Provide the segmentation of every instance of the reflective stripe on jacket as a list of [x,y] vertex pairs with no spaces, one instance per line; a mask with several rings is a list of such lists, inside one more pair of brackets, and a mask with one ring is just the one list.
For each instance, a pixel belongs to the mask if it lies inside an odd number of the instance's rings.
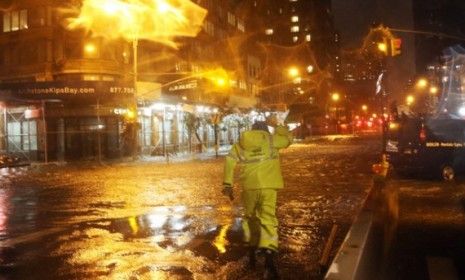
[[238,162],[241,166],[240,175],[240,180],[244,190],[271,188],[272,189],[279,189],[283,187],[283,181],[281,173],[278,150],[289,146],[292,142],[292,137],[286,127],[282,126],[278,126],[274,134],[259,130],[253,130],[242,133],[239,143],[233,145],[230,152],[226,158],[224,170],[224,183],[233,185],[234,170]]

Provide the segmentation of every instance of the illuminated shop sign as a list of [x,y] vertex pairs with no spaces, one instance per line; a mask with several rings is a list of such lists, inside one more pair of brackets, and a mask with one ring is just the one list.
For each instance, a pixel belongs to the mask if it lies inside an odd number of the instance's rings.
[[40,99],[54,98],[63,99],[77,97],[75,98],[96,97],[110,97],[115,96],[122,97],[132,97],[135,93],[134,87],[131,85],[112,82],[83,81],[81,82],[48,82],[26,83],[0,84],[0,94],[6,97]]
[[171,92],[188,90],[197,88],[198,86],[198,81],[196,80],[191,80],[182,83],[178,83],[169,87],[168,90],[169,91]]

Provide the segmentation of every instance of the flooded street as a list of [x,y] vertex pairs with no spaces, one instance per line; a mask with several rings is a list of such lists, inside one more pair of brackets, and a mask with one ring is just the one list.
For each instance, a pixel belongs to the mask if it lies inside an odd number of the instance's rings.
[[[223,158],[165,164],[149,162],[125,163],[100,166],[91,164],[72,164],[60,166],[38,166],[26,168],[2,169],[0,196],[0,273],[3,279],[256,279],[260,277],[260,269],[251,272],[245,268],[246,250],[241,241],[241,209],[238,195],[240,190],[235,186],[236,198],[232,203],[221,195]],[[278,211],[280,239],[279,268],[283,279],[320,279],[318,261],[332,225],[337,224],[339,228],[332,256],[342,241],[371,184],[370,165],[376,160],[377,140],[357,140],[359,141],[312,144],[296,144],[282,154],[283,173],[286,184],[278,199]]]
[[389,183],[395,193],[395,199],[398,204],[398,221],[395,222],[397,230],[393,237],[390,247],[390,254],[384,269],[385,279],[431,279],[439,270],[444,279],[465,279],[465,185],[464,178],[460,178],[455,182],[445,182],[430,180],[401,179],[397,178]]

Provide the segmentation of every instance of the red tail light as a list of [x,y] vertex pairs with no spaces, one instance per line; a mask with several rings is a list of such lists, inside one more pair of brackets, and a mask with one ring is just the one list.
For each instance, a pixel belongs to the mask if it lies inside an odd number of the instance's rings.
[[421,142],[425,142],[426,140],[426,131],[424,127],[423,127],[420,129],[419,138]]

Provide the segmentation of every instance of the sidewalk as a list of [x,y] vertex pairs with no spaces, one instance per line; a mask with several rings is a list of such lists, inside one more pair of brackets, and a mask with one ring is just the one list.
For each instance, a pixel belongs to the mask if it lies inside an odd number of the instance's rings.
[[[158,156],[140,155],[135,159],[132,157],[126,157],[115,159],[103,159],[100,164],[97,159],[93,160],[63,161],[51,161],[47,163],[41,162],[31,162],[29,166],[34,167],[55,166],[76,165],[133,165],[153,163],[160,163],[162,164],[184,162],[196,160],[205,160],[214,159],[216,155],[214,148],[208,148],[207,151],[200,153],[193,153],[185,152],[174,154],[168,154],[165,156]],[[232,145],[226,145],[220,147],[218,151],[218,156],[220,157],[225,156],[229,151]]]
[[[168,154],[165,156],[146,156],[148,155],[141,156],[135,161],[133,161],[130,157],[129,162],[142,162],[147,163],[157,162],[162,163],[179,162],[183,162],[193,160],[206,160],[210,159],[215,158],[216,154],[214,148],[210,148],[206,151],[201,153],[193,153],[185,152],[174,154]],[[218,156],[223,156],[227,155],[232,145],[227,145],[225,146],[221,146],[218,151]]]

